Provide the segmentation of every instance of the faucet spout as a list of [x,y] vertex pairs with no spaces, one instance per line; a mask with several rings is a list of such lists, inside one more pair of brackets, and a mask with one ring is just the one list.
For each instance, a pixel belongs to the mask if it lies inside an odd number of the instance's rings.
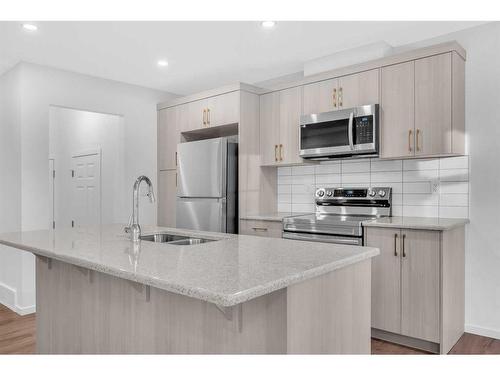
[[125,228],[125,231],[131,235],[131,240],[135,242],[140,241],[141,229],[139,223],[139,196],[140,186],[143,181],[148,185],[148,191],[147,195],[151,203],[155,203],[155,197],[152,184],[150,180],[147,176],[142,175],[138,177],[133,186],[133,199],[132,214],[129,226]]

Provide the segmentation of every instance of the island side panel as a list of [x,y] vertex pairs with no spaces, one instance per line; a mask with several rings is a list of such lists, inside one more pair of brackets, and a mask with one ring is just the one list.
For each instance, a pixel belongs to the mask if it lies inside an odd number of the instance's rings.
[[124,354],[147,353],[174,354],[261,353],[279,354],[286,352],[286,288],[227,309],[219,310],[214,304],[162,290],[58,261],[39,258],[37,264],[37,352],[45,354]]
[[287,287],[287,325],[287,353],[292,354],[369,354],[371,349],[370,336],[371,310],[371,258],[359,263],[334,271],[322,276]]

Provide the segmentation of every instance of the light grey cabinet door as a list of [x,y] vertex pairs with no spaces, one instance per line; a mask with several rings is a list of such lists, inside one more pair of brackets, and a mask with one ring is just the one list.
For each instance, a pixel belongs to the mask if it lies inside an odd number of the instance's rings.
[[159,171],[158,176],[158,191],[157,195],[158,207],[158,226],[175,227],[176,225],[176,188],[177,174],[176,170],[168,170],[166,171]]
[[379,103],[379,68],[350,75],[339,78],[338,99],[338,109],[345,109],[354,107]]
[[280,118],[280,96],[279,92],[271,92],[273,93],[265,94],[260,96],[260,161],[261,165],[274,165],[279,163],[279,155],[278,157],[280,138],[280,128],[279,124]]
[[420,230],[402,230],[402,255],[401,259],[402,265],[402,325],[401,334],[433,342],[439,342],[440,313],[440,232]]
[[368,227],[366,233],[366,246],[375,247],[380,249],[380,255],[372,258],[372,327],[382,330],[397,333],[401,333],[401,288],[400,235],[400,229],[374,228]]
[[158,141],[157,145],[158,151],[158,169],[161,170],[176,169],[176,149],[177,145],[180,141],[180,134],[177,127],[177,113],[178,111],[176,106],[158,111]]
[[415,154],[419,156],[430,155],[448,154],[452,152],[451,144],[452,140],[452,57],[451,53],[447,53],[426,58],[415,61],[415,133],[416,139]]
[[338,104],[338,79],[331,79],[320,82],[309,84],[303,86],[303,114],[309,114],[333,111],[339,109]]
[[380,114],[381,118],[380,141],[380,156],[383,158],[407,157],[415,155],[415,131],[414,127],[415,107],[415,86],[414,61],[389,66],[381,69],[381,91]]

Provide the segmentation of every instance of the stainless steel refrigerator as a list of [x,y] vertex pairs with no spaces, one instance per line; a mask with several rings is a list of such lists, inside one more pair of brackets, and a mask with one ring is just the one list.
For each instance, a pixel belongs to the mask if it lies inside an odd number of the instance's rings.
[[181,143],[177,145],[178,167],[178,174],[176,212],[176,227],[182,228],[216,232],[237,233],[238,214],[237,209],[238,205],[237,188],[238,177],[237,162],[237,144],[233,137],[226,137]]

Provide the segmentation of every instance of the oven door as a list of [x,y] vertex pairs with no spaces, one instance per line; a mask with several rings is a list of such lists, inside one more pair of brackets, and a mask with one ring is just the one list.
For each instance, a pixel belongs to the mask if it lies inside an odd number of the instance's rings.
[[332,157],[337,157],[347,155],[356,155],[371,154],[376,155],[378,151],[378,104],[342,110],[301,116],[300,125],[300,156],[304,158],[313,159],[326,159]]
[[318,242],[333,243],[337,244],[354,245],[363,246],[363,241],[362,237],[352,237],[329,235],[322,235],[318,234],[306,233],[288,232],[284,231],[282,237],[286,239],[300,240],[305,241]]

